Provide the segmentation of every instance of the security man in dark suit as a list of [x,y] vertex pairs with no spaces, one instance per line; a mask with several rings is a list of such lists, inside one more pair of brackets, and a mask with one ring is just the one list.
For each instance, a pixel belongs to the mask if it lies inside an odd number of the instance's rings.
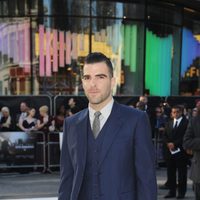
[[177,106],[173,106],[171,114],[172,119],[166,124],[165,131],[165,138],[164,138],[167,148],[167,153],[166,151],[168,173],[169,189],[169,193],[164,197],[167,198],[172,198],[176,197],[176,185],[177,187],[176,173],[178,170],[178,194],[177,198],[180,199],[184,199],[187,188],[187,168],[188,158],[186,153],[182,146],[183,140],[184,135],[187,128],[188,122],[188,120],[183,116],[182,107],[183,106],[175,105]]

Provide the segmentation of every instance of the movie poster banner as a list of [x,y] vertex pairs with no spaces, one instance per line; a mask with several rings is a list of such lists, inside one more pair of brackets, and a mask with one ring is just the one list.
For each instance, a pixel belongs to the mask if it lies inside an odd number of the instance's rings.
[[43,133],[39,132],[28,132],[30,133],[22,132],[0,132],[0,168],[29,167],[43,167],[44,165],[44,150]]

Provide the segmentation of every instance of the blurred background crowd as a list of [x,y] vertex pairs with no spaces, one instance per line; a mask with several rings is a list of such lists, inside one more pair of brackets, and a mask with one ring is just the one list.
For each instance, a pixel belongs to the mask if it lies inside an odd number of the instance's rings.
[[[51,116],[49,113],[49,107],[46,105],[40,106],[38,110],[31,106],[25,101],[21,102],[19,106],[21,112],[17,113],[12,111],[12,115],[9,106],[4,106],[0,108],[0,131],[19,131],[19,130],[27,132],[29,131],[40,130],[45,132],[50,131],[62,131],[64,118],[73,115],[85,107],[82,105],[78,105],[75,99],[71,97],[66,104],[62,104],[57,108],[55,116]],[[129,106],[143,111],[147,113],[149,117],[152,128],[152,137],[154,138],[155,134],[159,133],[160,135],[164,130],[165,124],[171,117],[171,105],[167,101],[163,101],[163,100],[156,105],[151,106],[148,102],[148,96],[140,96],[137,102],[129,104]],[[195,107],[191,108],[186,103],[180,104],[182,111],[183,116],[187,118],[188,120],[192,117],[196,116],[198,112],[198,108],[200,108],[200,99],[197,99],[195,103]]]
[[38,110],[37,111],[35,107],[30,107],[27,102],[21,102],[19,106],[20,108],[20,113],[15,113],[11,115],[10,108],[6,106],[2,107],[0,111],[0,131],[25,131],[23,132],[37,131],[39,130],[45,132],[45,133],[55,131],[62,131],[64,118],[70,116],[74,114],[80,110],[73,98],[70,98],[67,105],[62,105],[59,107],[55,116],[51,116],[49,113],[49,107],[46,105],[40,106]]

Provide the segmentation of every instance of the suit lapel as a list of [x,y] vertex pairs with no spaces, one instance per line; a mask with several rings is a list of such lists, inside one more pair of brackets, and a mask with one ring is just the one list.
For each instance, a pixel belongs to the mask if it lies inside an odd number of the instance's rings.
[[173,124],[173,120],[170,120],[169,124],[168,137],[171,138],[173,137],[173,131],[174,133]]
[[[120,106],[118,103],[114,102],[113,106],[112,111],[106,123],[107,123],[106,132],[105,138],[102,146],[102,150],[100,153],[100,166],[103,161],[105,158],[114,140],[119,132],[121,126],[123,122],[120,113]],[[87,128],[88,122],[88,109],[85,109],[77,121],[76,125],[77,149],[77,157],[78,165],[84,170],[86,162],[87,146],[87,136],[88,126]]]
[[76,124],[77,140],[77,157],[78,165],[83,167],[84,170],[86,161],[87,145],[87,133],[88,115],[88,109],[85,109],[82,114],[79,118]]
[[180,127],[184,127],[185,123],[187,123],[186,120],[185,116],[184,118],[183,116],[182,118],[179,125]]
[[120,113],[120,105],[118,103],[114,102],[113,106],[112,111],[106,123],[107,126],[105,132],[106,130],[106,133],[102,147],[102,149],[100,155],[100,162],[99,167],[101,164],[105,158],[115,138],[119,132],[120,128],[122,124],[122,121]]

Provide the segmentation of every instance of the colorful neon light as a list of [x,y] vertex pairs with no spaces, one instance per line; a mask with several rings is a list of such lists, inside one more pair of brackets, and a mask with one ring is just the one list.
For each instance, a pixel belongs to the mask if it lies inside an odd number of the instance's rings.
[[189,29],[183,28],[182,46],[181,67],[181,76],[183,77],[187,70],[193,63],[194,59],[197,59],[195,58],[200,57],[200,43],[197,39]]
[[39,74],[40,76],[44,76],[45,75],[45,71],[44,67],[45,69],[44,60],[44,27],[43,25],[39,25],[39,56],[40,54],[39,59]]
[[49,77],[52,75],[51,64],[51,50],[50,52],[51,48],[51,32],[50,28],[47,28],[46,31],[46,76]]
[[59,47],[60,45],[59,52],[59,65],[60,67],[64,67],[65,63],[64,65],[64,31],[59,31]]
[[152,33],[151,31],[147,30],[146,35],[146,55],[145,86],[146,89],[149,89],[150,93],[150,95],[155,95],[166,96],[170,95],[171,79],[171,68],[172,62],[171,53],[173,45],[172,39],[172,35],[167,36],[169,37],[161,38]]
[[25,36],[24,38],[25,40],[25,44],[24,59],[24,66],[25,72],[29,73],[30,71],[30,47],[31,49],[30,44],[30,24],[31,23],[27,22],[25,24],[24,30],[25,28],[25,34],[24,32]]
[[72,42],[71,33],[72,32],[68,31],[66,33],[66,64],[71,64],[71,49],[72,47],[71,48],[72,44],[71,40]]
[[136,70],[136,62],[137,56],[136,58],[137,50],[137,26],[135,25],[125,25],[123,31],[124,29],[124,33],[122,34],[124,37],[123,42],[124,40],[124,50],[123,48],[124,54],[124,61],[125,65],[130,67],[131,72],[135,72]]
[[53,72],[57,72],[58,70],[58,32],[55,28],[53,31]]

